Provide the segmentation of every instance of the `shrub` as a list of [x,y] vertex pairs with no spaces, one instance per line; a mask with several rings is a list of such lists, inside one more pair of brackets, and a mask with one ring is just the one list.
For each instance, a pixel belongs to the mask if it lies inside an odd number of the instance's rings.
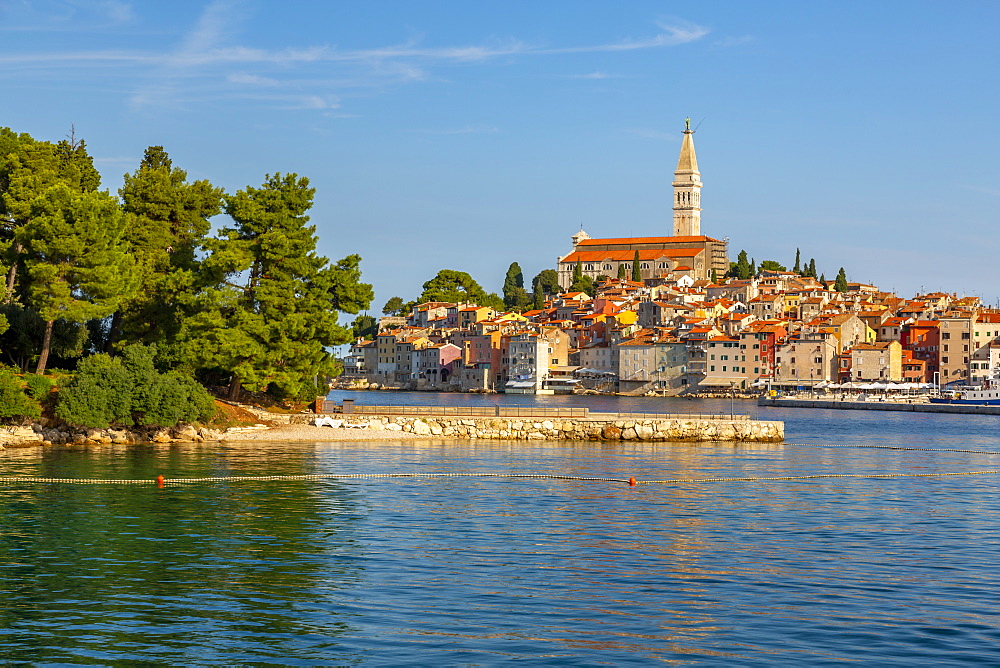
[[133,398],[134,382],[121,360],[102,353],[90,356],[80,362],[77,372],[69,383],[60,391],[56,414],[70,424],[94,428],[106,428],[114,423],[132,425],[131,409]]
[[27,394],[32,398],[41,401],[45,399],[49,396],[56,384],[55,380],[46,376],[34,374],[29,374],[24,377],[27,388]]
[[155,348],[139,345],[127,346],[121,358],[112,358],[105,354],[94,355],[82,361],[75,376],[60,392],[56,414],[70,424],[104,429],[112,424],[170,427],[180,422],[191,422],[210,419],[214,414],[214,400],[195,379],[177,372],[159,373],[154,366]]
[[0,420],[7,422],[14,420],[23,420],[27,418],[36,418],[40,416],[41,410],[39,402],[30,398],[25,394],[23,382],[9,370],[0,370]]

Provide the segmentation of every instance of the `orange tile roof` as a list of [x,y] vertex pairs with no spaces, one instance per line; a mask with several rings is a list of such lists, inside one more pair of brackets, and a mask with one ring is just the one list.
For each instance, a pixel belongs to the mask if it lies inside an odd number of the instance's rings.
[[663,244],[672,243],[686,243],[710,241],[719,241],[713,238],[701,235],[703,236],[679,236],[657,237],[622,238],[600,239],[588,239],[580,242],[579,246],[592,245],[633,244],[646,244],[659,243]]
[[[573,252],[560,260],[561,263],[576,262],[599,262],[605,260],[624,262],[630,262],[634,259],[636,251],[630,250],[586,250]],[[694,257],[704,252],[701,248],[675,248],[673,249],[661,249],[639,250],[639,260],[644,261],[653,261],[664,258]]]

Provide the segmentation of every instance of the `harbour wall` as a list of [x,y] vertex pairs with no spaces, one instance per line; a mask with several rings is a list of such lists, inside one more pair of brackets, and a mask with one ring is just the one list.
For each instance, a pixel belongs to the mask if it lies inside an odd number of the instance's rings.
[[764,406],[798,408],[813,408],[845,410],[894,411],[963,414],[1000,415],[1000,406],[994,406],[959,404],[936,404],[921,402],[908,403],[888,401],[884,402],[858,401],[847,400],[843,401],[794,398],[780,398],[760,397],[757,405]]
[[590,413],[588,417],[527,416],[497,417],[423,414],[419,415],[380,414],[367,412],[363,414],[298,415],[293,417],[293,423],[315,423],[317,417],[331,426],[393,431],[431,437],[448,437],[466,439],[687,442],[729,441],[742,442],[780,442],[784,440],[784,423],[780,421],[759,421],[744,417],[684,416],[655,417],[651,415],[635,416]]

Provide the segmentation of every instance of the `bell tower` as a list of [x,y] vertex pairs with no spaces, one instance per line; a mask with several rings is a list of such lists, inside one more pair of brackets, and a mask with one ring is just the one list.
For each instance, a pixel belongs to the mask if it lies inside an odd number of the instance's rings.
[[700,219],[701,214],[700,195],[702,184],[698,168],[693,139],[694,130],[690,129],[690,117],[685,122],[685,129],[677,168],[675,172],[675,178],[672,184],[674,192],[673,219],[673,236],[701,236]]

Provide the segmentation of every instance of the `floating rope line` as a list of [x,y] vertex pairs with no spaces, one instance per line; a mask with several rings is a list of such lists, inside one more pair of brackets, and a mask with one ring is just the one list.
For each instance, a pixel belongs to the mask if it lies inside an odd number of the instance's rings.
[[345,480],[406,478],[419,479],[452,478],[538,479],[625,483],[631,486],[659,484],[684,484],[726,482],[768,482],[825,479],[865,479],[920,478],[1000,474],[997,469],[961,472],[861,474],[815,474],[792,476],[763,476],[665,479],[661,480],[637,480],[633,478],[593,477],[546,474],[460,473],[396,473],[374,474],[317,474],[261,476],[226,476],[199,478],[183,478],[167,479],[161,476],[155,479],[105,479],[17,477],[0,477],[0,484],[25,483],[33,484],[44,483],[93,485],[100,484],[123,485],[174,485],[229,482],[324,480]]

